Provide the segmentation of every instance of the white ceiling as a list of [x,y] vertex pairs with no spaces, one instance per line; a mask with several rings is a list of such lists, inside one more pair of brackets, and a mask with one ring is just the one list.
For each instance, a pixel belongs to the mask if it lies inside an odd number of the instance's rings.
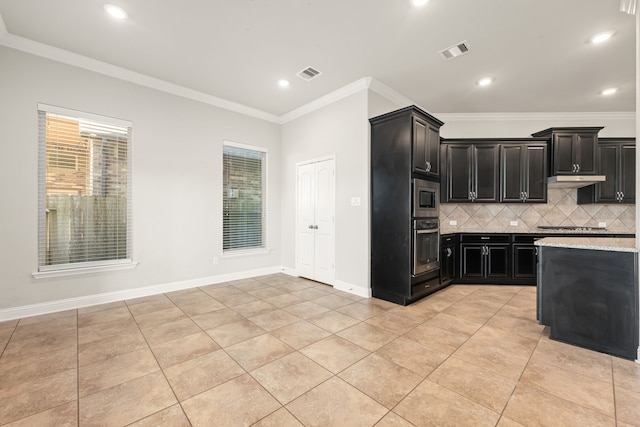
[[[219,97],[278,117],[368,75],[431,111],[445,113],[535,112],[617,112],[635,110],[635,17],[619,12],[619,0],[433,0],[418,9],[407,0],[18,0],[0,0],[0,30],[3,20],[8,32],[4,39],[14,37],[23,42],[31,40],[131,70],[208,95]],[[472,52],[448,62],[437,51],[466,40]],[[105,13],[102,5],[108,2],[124,7],[130,19],[119,23]],[[321,71],[323,75],[308,83],[294,75],[309,65]],[[588,44],[589,37],[601,31],[616,31],[611,40],[601,45]],[[475,82],[483,76],[494,76],[495,84],[480,89]],[[613,85],[621,91],[612,97],[602,97],[598,92]],[[291,80],[291,86],[283,90],[276,83],[281,77]]]

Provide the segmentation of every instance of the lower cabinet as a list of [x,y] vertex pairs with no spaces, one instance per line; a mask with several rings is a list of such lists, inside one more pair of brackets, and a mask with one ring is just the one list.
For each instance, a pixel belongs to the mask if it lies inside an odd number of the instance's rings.
[[461,244],[461,251],[462,260],[461,265],[461,279],[470,279],[505,278],[509,277],[509,245],[505,245],[487,244],[483,245],[473,244]]
[[487,279],[493,280],[500,279],[505,279],[510,277],[510,235],[506,234],[492,234],[488,235],[476,234],[460,234],[460,255],[459,282],[465,283],[481,281]]
[[445,235],[441,236],[440,263],[440,280],[443,285],[450,284],[456,277],[456,273],[458,250],[458,240],[457,235]]
[[[551,235],[515,233],[511,234],[452,233],[441,235],[440,267],[440,279],[442,286],[453,283],[474,284],[536,285],[538,270],[538,247],[534,245],[535,240]],[[593,234],[577,234],[573,233],[569,235],[553,234],[553,236],[594,237]],[[634,237],[629,234],[601,234],[600,237]]]

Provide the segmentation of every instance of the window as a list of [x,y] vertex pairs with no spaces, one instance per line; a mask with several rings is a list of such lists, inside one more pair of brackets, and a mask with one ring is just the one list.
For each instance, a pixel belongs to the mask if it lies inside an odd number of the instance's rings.
[[266,152],[259,148],[242,145],[228,142],[224,142],[223,147],[223,252],[261,248],[265,248],[266,178]]
[[119,264],[131,263],[131,122],[38,104],[39,136],[39,193],[38,272],[69,271]]

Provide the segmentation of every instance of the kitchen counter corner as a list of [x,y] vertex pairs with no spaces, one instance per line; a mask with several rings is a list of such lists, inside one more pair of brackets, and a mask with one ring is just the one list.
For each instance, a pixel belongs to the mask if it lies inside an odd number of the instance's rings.
[[638,252],[635,238],[619,238],[591,237],[548,237],[535,241],[535,246],[544,246],[581,249],[626,252]]

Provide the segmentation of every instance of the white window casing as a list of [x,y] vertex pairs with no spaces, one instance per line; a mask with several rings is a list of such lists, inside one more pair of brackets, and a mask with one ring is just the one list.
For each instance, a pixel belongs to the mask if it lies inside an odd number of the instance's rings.
[[132,260],[132,137],[132,122],[43,104],[38,104],[38,270],[33,274],[35,278],[52,277],[126,268],[131,268],[136,265]]

